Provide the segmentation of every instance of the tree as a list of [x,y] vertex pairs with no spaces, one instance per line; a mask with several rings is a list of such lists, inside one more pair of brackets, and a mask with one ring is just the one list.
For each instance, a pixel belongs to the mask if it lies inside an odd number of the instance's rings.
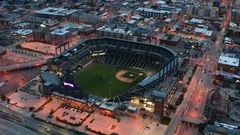
[[54,111],[52,108],[49,115],[53,115]]
[[3,94],[1,94],[1,97],[2,101],[6,101],[6,96]]
[[156,5],[151,6],[152,9],[158,9],[158,6]]
[[187,88],[185,87],[181,90],[185,93],[187,90]]
[[7,100],[8,105],[10,103],[10,99],[9,98],[6,98]]
[[29,107],[29,112],[33,111],[35,108],[36,107],[31,106],[33,107]]
[[161,121],[162,124],[168,125],[170,123],[171,119],[170,117],[166,116],[162,116],[160,121]]
[[175,110],[176,108],[174,106],[170,105],[168,105],[168,109],[171,110]]
[[31,116],[33,119],[35,116],[34,112]]

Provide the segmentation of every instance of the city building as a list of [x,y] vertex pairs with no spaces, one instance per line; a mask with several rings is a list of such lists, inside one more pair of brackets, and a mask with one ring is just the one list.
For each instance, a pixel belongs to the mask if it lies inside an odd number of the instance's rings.
[[17,30],[12,32],[12,36],[17,36],[21,38],[23,38],[27,40],[31,38],[33,34],[33,30],[27,29],[17,29]]
[[71,18],[69,17],[75,12],[77,12],[77,10],[73,9],[69,9],[59,8],[47,7],[49,8],[45,8],[41,10],[35,11],[35,15],[39,17],[45,18],[49,18],[60,21],[65,21]]
[[153,108],[153,112],[157,115],[162,116],[164,113],[164,106],[166,105],[165,101],[167,98],[168,94],[165,92],[154,90],[153,92],[152,90],[151,96],[154,104]]
[[159,40],[160,44],[163,44],[172,46],[176,46],[180,43],[181,39],[181,37],[177,35],[167,34],[163,34],[161,35]]
[[213,0],[213,7],[219,7],[221,4],[222,0]]
[[70,21],[76,23],[82,23],[94,25],[101,26],[105,24],[107,22],[108,22],[109,17],[108,19],[106,18],[104,18],[100,15],[90,14],[82,12],[76,12],[72,14],[69,20]]
[[168,5],[164,6],[162,4],[161,8],[157,9],[145,8],[138,8],[137,10],[139,15],[140,15],[146,18],[158,18],[162,19],[171,18],[175,19],[176,15],[178,15],[181,11],[181,9],[179,8],[174,7],[170,6],[166,6]]
[[239,74],[239,58],[235,55],[237,54],[230,53],[226,53],[222,52],[220,56],[218,62],[217,70],[229,73],[235,74]]
[[217,8],[211,8],[209,15],[211,19],[218,18],[219,14],[219,9]]
[[239,108],[240,106],[240,102],[238,101],[234,102],[230,102],[229,109],[230,107],[230,110],[228,114],[230,119],[237,122],[240,122],[240,112]]
[[231,19],[232,22],[237,24],[238,25],[239,25],[240,19],[240,10],[238,9],[232,9],[232,21]]
[[47,43],[51,44],[58,45],[67,41],[71,41],[72,38],[77,36],[78,35],[84,36],[88,36],[94,33],[95,33],[95,29],[90,25],[80,24],[75,24],[67,23],[65,24],[60,26],[56,28],[54,27],[52,28],[48,25],[46,25],[50,27],[41,27],[33,31],[33,37],[35,41]]
[[46,43],[56,45],[63,43],[63,42],[71,40],[72,36],[72,32],[67,30],[69,29],[65,27],[66,28],[60,28],[52,30],[48,29],[49,28],[44,28],[36,29],[33,31],[33,35],[34,41]]
[[240,0],[236,0],[235,3],[236,6],[240,6]]
[[186,15],[192,15],[194,10],[194,6],[192,5],[186,5],[185,12]]
[[221,126],[208,125],[205,127],[204,134],[205,135],[238,135],[240,134],[240,130],[236,129],[228,128]]
[[185,9],[185,14],[191,17],[195,17],[207,19],[213,20],[217,20],[219,15],[219,9],[215,7],[211,7],[205,6],[207,7],[201,7],[193,5],[187,5]]
[[25,22],[30,23],[35,25],[39,25],[44,24],[48,22],[55,22],[53,21],[49,18],[42,18],[33,16],[29,15],[31,16],[24,17],[23,20]]
[[133,40],[134,36],[140,36],[149,37],[154,33],[152,33],[146,28],[142,28],[135,24],[126,23],[122,23],[112,22],[97,29],[97,35],[100,37],[113,37],[122,39]]
[[162,116],[164,113],[164,101],[163,100],[159,98],[160,99],[155,99],[154,102],[154,113],[157,115]]
[[209,116],[209,120],[212,121],[218,120],[226,117],[228,112],[227,106],[228,108],[228,102],[224,99],[220,93],[220,91],[216,89],[212,95],[211,100],[210,107]]
[[3,12],[5,13],[0,13],[0,26],[12,26],[12,24],[15,20],[16,21],[20,20],[21,16],[17,14],[9,13]]

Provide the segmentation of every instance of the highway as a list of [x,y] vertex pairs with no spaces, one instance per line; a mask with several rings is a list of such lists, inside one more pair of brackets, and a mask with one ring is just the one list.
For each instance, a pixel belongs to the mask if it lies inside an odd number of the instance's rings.
[[47,59],[39,59],[41,60],[37,60],[26,62],[15,64],[13,64],[5,66],[0,66],[0,72],[5,71],[15,70],[20,69],[32,67],[36,67],[38,66],[45,65],[47,63]]
[[[215,87],[212,83],[213,79],[213,74],[216,68],[218,60],[219,52],[222,48],[222,41],[223,41],[226,30],[231,19],[231,8],[230,8],[225,17],[222,25],[222,29],[214,45],[212,46],[210,51],[205,53],[203,57],[196,61],[192,61],[199,65],[194,75],[186,93],[184,97],[184,99],[182,103],[177,109],[167,129],[164,134],[166,135],[170,135],[174,134],[179,135],[196,135],[198,132],[198,127],[194,126],[190,126],[186,123],[181,122],[181,115],[185,115],[186,116],[195,118],[202,119],[202,117],[207,98],[208,92]],[[185,110],[186,111],[181,111],[181,110]]]

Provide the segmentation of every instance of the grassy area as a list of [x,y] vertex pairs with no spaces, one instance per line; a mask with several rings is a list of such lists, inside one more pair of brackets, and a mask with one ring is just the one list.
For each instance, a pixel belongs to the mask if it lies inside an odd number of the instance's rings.
[[144,74],[136,78],[136,80],[132,83],[127,83],[119,81],[115,76],[117,72],[123,69],[122,67],[113,66],[97,64],[91,64],[83,70],[77,73],[75,77],[75,82],[81,86],[83,90],[90,94],[97,95],[103,97],[112,97],[134,86],[141,81],[146,77],[145,73],[135,69],[125,68],[124,69],[130,71],[126,73],[135,73],[136,76],[140,73]]

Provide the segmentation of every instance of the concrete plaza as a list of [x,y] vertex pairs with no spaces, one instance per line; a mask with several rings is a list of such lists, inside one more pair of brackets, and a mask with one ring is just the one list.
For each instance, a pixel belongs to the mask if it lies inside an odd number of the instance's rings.
[[[30,116],[31,114],[28,109],[29,107],[33,107],[38,108],[47,101],[47,99],[42,97],[36,96],[25,92],[19,91],[17,92],[15,92],[9,95],[8,97],[10,100],[11,105],[9,105],[9,108],[17,112],[19,112],[25,115]],[[27,109],[22,109],[25,108]]]

